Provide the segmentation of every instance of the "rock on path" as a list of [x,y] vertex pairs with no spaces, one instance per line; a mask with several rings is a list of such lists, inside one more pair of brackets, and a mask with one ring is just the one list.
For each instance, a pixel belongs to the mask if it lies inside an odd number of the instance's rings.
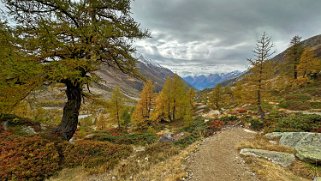
[[255,134],[248,132],[241,128],[228,128],[219,133],[212,137],[205,139],[199,147],[198,151],[190,156],[190,158],[187,162],[189,175],[191,181],[258,181],[255,175],[247,166],[242,158],[240,157],[236,148],[237,144],[243,141],[253,138]]

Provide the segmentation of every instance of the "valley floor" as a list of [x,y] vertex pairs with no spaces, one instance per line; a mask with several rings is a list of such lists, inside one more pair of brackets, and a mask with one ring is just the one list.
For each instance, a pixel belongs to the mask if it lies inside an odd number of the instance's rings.
[[256,134],[241,128],[226,128],[216,135],[205,139],[203,143],[199,147],[199,151],[191,155],[191,157],[188,161],[187,165],[189,165],[188,169],[191,181],[227,181],[225,180],[234,181],[257,181],[256,175],[250,170],[243,159],[239,155],[237,149],[237,145],[241,142],[254,138]]

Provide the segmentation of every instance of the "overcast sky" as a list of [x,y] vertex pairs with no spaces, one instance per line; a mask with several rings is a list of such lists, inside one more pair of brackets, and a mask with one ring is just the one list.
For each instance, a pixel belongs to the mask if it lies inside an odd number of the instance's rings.
[[246,69],[248,65],[246,59],[252,57],[252,50],[254,49],[256,40],[264,31],[271,36],[277,52],[282,52],[288,45],[291,38],[295,35],[300,35],[305,39],[321,33],[321,0],[135,0],[132,5],[133,18],[140,23],[142,28],[146,28],[150,30],[152,38],[136,42],[138,52],[181,75],[194,74],[205,74]]

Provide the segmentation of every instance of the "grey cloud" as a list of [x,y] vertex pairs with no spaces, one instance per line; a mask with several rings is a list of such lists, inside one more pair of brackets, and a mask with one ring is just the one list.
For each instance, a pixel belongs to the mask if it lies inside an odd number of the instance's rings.
[[321,33],[321,1],[315,0],[204,0],[134,0],[132,7],[133,17],[141,24],[143,28],[148,28],[152,34],[152,38],[137,43],[138,45],[137,49],[145,55],[161,64],[169,67],[181,74],[185,73],[180,68],[186,66],[187,68],[189,63],[193,63],[201,69],[212,66],[219,65],[229,65],[234,68],[247,67],[246,59],[252,56],[252,50],[255,45],[255,40],[265,31],[271,36],[276,48],[279,52],[286,48],[291,37],[298,34],[306,38]]

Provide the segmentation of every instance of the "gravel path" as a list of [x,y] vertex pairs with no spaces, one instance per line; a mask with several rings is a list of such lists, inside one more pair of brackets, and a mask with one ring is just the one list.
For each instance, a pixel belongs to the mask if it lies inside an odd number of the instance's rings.
[[239,155],[237,151],[236,146],[239,142],[252,138],[256,135],[242,128],[226,128],[221,132],[215,135],[204,140],[202,144],[199,146],[199,150],[191,155],[187,162],[189,175],[191,181],[258,181],[254,173],[250,171],[250,170]]

